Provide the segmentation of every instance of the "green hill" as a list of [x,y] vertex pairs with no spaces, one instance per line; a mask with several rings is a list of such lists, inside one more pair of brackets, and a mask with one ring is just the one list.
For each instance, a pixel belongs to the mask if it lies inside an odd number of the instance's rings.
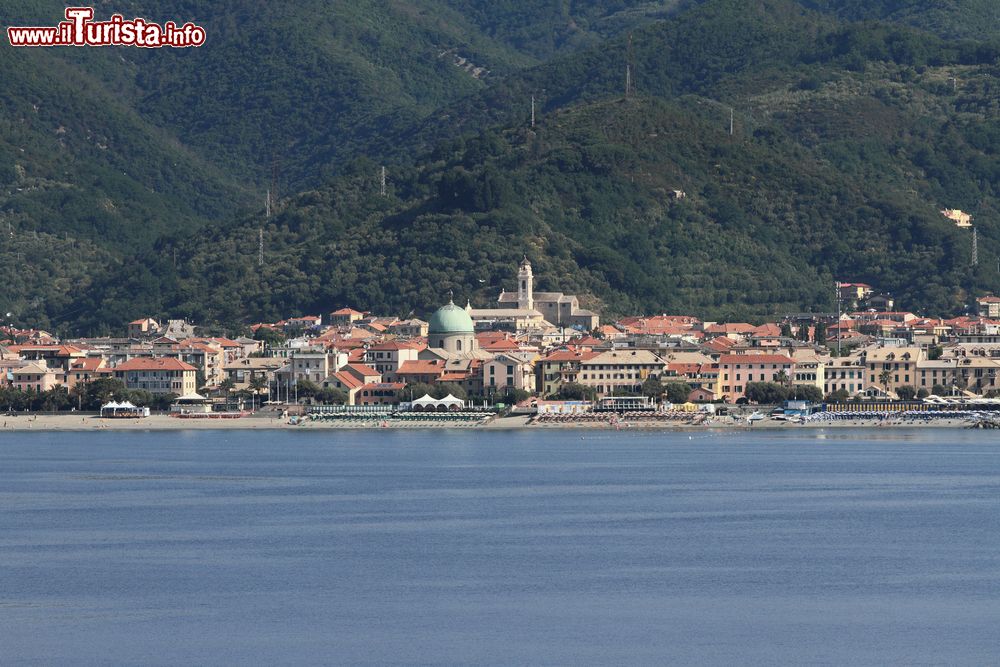
[[[861,280],[895,292],[902,307],[943,314],[961,310],[971,292],[999,289],[997,207],[998,143],[997,47],[990,40],[940,37],[900,23],[854,22],[848,3],[828,3],[815,13],[790,0],[711,0],[678,9],[671,3],[572,3],[570,12],[542,8],[519,14],[512,6],[450,0],[440,5],[308,3],[285,17],[254,2],[233,10],[194,7],[221,42],[218,48],[172,54],[127,52],[128,68],[114,64],[117,50],[53,53],[54,66],[32,65],[29,55],[13,53],[16,85],[8,95],[26,119],[34,96],[55,109],[72,104],[56,96],[62,81],[77,82],[65,94],[93,127],[126,128],[145,151],[134,165],[113,141],[96,154],[129,178],[80,186],[104,174],[86,141],[66,154],[55,116],[17,142],[7,139],[26,124],[12,114],[3,135],[10,199],[0,210],[26,228],[94,242],[62,260],[94,281],[86,296],[67,291],[64,283],[29,282],[18,306],[41,323],[63,323],[95,332],[145,314],[187,315],[199,322],[237,323],[350,304],[401,313],[433,309],[450,288],[484,306],[505,282],[523,252],[534,260],[540,288],[576,292],[607,313],[677,310],[713,317],[747,317],[830,306],[834,279]],[[245,209],[270,178],[272,155],[278,158],[282,194],[301,184],[269,221]],[[955,207],[976,213],[981,266],[969,267],[970,235],[944,219],[938,210]],[[118,218],[109,189],[129,200],[130,187],[150,202],[144,214]],[[41,179],[36,211],[12,208],[30,178]],[[539,46],[529,37],[569,21],[583,27]],[[49,185],[61,173],[69,186],[94,199],[78,205]],[[389,163],[390,196],[378,197],[377,172],[381,163]],[[539,99],[538,125],[528,129],[528,97]],[[634,94],[623,100],[625,62],[632,66]],[[179,3],[156,13],[188,16],[193,10]],[[257,239],[265,228],[265,265],[257,265]],[[38,153],[16,162],[16,151],[33,141]],[[489,75],[471,76],[470,61],[489,68]],[[679,203],[668,197],[676,189],[688,193]],[[251,38],[261,24],[274,33]],[[114,250],[123,235],[129,249]]]

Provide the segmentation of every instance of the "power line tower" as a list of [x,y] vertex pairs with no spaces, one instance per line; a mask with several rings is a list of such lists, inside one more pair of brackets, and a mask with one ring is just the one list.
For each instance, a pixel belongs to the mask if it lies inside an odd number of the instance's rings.
[[387,195],[386,176],[386,167],[382,165],[380,175],[380,195],[384,197]]
[[535,127],[535,98],[532,94],[531,98],[530,121],[530,127],[533,128]]
[[977,229],[973,228],[972,243],[972,248],[971,263],[973,267],[978,266],[978,236]]

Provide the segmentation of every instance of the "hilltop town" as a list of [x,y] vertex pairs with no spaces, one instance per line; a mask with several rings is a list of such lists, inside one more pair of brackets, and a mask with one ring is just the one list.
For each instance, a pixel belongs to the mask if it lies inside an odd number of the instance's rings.
[[183,319],[161,323],[150,316],[127,323],[122,337],[58,339],[43,331],[4,326],[0,360],[5,380],[0,407],[16,410],[96,409],[104,401],[116,399],[165,410],[180,400],[214,411],[253,411],[266,404],[390,406],[428,395],[439,399],[448,396],[493,405],[557,400],[592,400],[615,396],[641,396],[662,403],[774,403],[793,398],[809,401],[900,400],[937,396],[1000,397],[1000,298],[988,295],[976,300],[977,314],[950,319],[927,318],[895,309],[892,297],[862,283],[838,283],[841,313],[804,313],[761,324],[704,321],[689,315],[631,316],[607,324],[570,294],[535,291],[532,266],[526,257],[517,269],[515,290],[501,292],[491,309],[448,301],[426,320],[378,315],[350,307],[250,326],[240,337],[204,336]]

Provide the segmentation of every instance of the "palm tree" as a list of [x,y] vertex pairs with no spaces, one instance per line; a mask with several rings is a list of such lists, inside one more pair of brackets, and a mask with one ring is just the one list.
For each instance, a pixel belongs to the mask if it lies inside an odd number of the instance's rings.
[[879,379],[886,394],[888,395],[888,385],[891,378],[891,374],[889,370],[884,370],[879,374]]
[[249,388],[254,392],[255,402],[261,390],[265,388],[268,384],[265,378],[258,375],[254,375],[249,382]]
[[780,370],[774,377],[775,381],[779,384],[783,386],[787,385],[789,381],[789,377],[785,370]]

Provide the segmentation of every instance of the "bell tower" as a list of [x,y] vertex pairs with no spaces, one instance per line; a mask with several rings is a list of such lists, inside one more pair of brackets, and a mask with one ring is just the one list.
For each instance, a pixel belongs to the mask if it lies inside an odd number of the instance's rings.
[[531,265],[526,255],[520,264],[518,274],[518,308],[525,310],[533,310],[534,306],[533,301],[533,277]]

